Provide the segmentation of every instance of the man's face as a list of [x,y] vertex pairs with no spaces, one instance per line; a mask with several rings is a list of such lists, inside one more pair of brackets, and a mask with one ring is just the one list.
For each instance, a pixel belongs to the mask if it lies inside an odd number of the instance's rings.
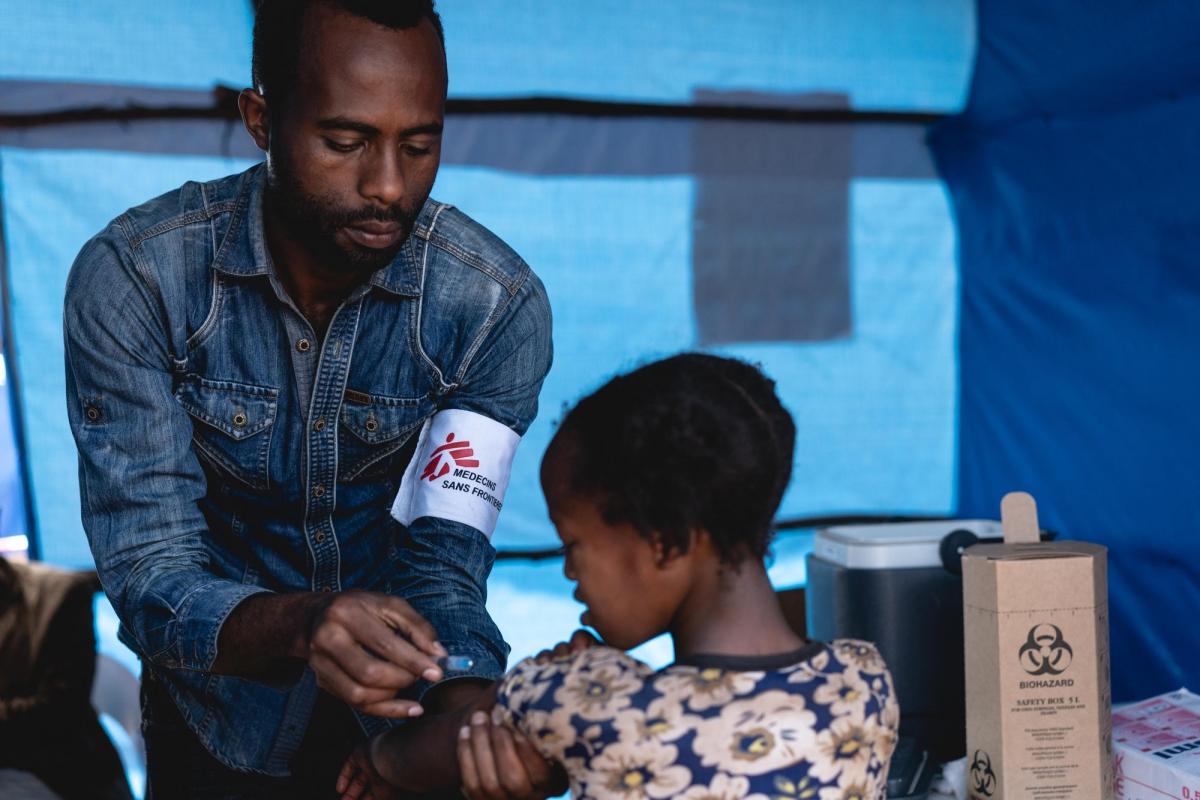
[[292,93],[278,106],[267,106],[272,109],[268,180],[269,203],[290,238],[305,246],[322,272],[369,274],[388,264],[400,249],[432,188],[438,168],[447,81],[443,51],[434,28],[426,19],[413,29],[391,29],[316,2],[307,11],[301,34],[300,60]]

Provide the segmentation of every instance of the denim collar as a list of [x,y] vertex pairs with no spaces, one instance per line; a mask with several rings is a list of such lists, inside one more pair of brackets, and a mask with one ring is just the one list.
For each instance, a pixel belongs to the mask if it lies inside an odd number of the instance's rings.
[[[274,268],[266,245],[263,208],[266,172],[264,164],[259,164],[244,173],[233,208],[231,222],[213,262],[213,269],[228,275],[243,277],[273,275]],[[416,242],[418,229],[429,230],[438,205],[435,201],[427,200],[409,236],[394,259],[371,276],[369,284],[396,295],[417,297],[421,294],[421,258]]]

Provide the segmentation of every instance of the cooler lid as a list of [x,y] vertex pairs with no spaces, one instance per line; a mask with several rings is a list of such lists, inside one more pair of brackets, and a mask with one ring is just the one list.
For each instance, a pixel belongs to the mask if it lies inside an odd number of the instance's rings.
[[942,562],[939,549],[943,538],[952,531],[963,530],[968,531],[980,539],[1000,539],[1004,535],[999,521],[973,519],[969,520],[943,520],[830,527],[818,530],[814,538],[813,555],[847,568],[870,569],[942,567]]

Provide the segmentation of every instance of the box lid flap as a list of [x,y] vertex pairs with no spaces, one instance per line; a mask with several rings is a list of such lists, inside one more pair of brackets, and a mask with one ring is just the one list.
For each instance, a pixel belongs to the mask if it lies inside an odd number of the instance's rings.
[[977,544],[964,551],[963,558],[982,558],[990,560],[1003,560],[1007,561],[1056,558],[1088,557],[1093,558],[1107,553],[1106,547],[1094,543],[1068,540],[1023,543],[1013,544]]

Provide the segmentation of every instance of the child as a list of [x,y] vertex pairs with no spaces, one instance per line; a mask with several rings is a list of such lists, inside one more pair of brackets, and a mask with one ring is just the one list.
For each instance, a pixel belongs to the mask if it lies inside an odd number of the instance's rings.
[[[541,478],[551,518],[563,543],[565,576],[577,583],[575,596],[587,607],[581,621],[595,629],[607,645],[546,661],[523,660],[499,684],[492,716],[524,734],[547,759],[564,766],[575,798],[883,798],[899,717],[890,676],[874,646],[858,641],[805,642],[785,622],[763,565],[774,515],[791,473],[794,427],[767,377],[746,363],[704,354],[684,354],[648,365],[612,380],[569,412],[543,458]],[[667,630],[673,638],[676,662],[657,672],[622,652]]]

